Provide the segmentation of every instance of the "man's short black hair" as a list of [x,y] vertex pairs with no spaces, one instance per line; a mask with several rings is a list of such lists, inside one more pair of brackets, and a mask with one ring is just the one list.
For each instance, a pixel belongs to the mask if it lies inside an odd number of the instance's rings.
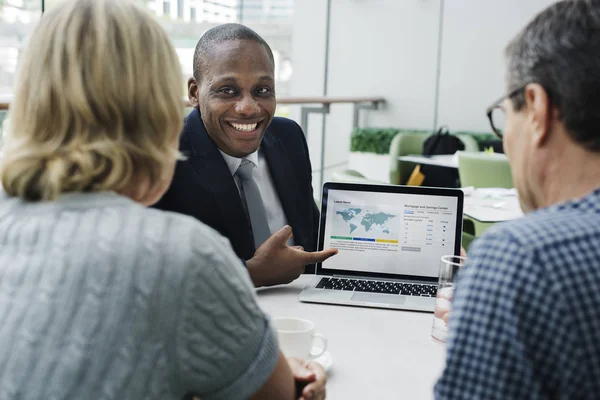
[[[506,49],[507,64],[507,80],[509,92],[529,83],[538,83],[546,90],[551,102],[559,111],[560,117],[571,137],[578,143],[591,151],[600,152],[600,0],[563,0],[552,5],[535,17],[513,40]],[[525,103],[523,91],[512,97],[513,106],[517,111],[522,109]]]
[[236,41],[240,40],[253,41],[264,46],[273,65],[274,65],[274,57],[271,48],[263,38],[250,28],[240,24],[230,23],[216,26],[207,31],[199,40],[196,46],[194,56],[194,63],[193,74],[197,82],[200,82],[206,67],[208,61],[210,57],[210,52],[219,44],[228,41]]

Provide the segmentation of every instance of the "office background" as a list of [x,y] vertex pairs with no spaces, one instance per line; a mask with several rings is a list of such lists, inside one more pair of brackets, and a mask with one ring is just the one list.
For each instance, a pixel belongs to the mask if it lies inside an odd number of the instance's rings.
[[[191,76],[194,47],[198,38],[210,27],[226,22],[241,22],[253,28],[271,44],[275,54],[278,97],[319,96],[383,97],[387,102],[377,110],[361,113],[360,126],[430,130],[445,124],[453,131],[488,132],[489,128],[484,113],[485,108],[504,92],[503,81],[504,68],[503,51],[506,44],[533,15],[554,1],[548,0],[217,0],[137,0],[158,17],[173,39],[185,77]],[[48,10],[63,0],[0,0],[0,103],[9,101],[20,52],[43,9]],[[333,172],[347,167],[353,121],[353,105],[333,103],[327,116],[311,113],[306,130],[315,176],[315,189],[320,186],[320,156],[324,150],[324,177],[327,181]],[[278,108],[278,113],[300,121],[302,105],[286,105]],[[182,96],[186,90],[182,81]]]

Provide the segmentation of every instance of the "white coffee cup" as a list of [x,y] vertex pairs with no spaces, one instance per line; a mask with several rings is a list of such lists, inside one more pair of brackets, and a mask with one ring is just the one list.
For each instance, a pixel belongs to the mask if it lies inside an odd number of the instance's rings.
[[[314,323],[308,320],[296,318],[277,318],[272,321],[277,332],[280,347],[286,356],[297,357],[303,359],[314,359],[324,354],[327,348],[327,339],[322,335],[316,333]],[[312,347],[319,347],[314,345],[316,341],[320,341],[321,345],[318,352],[312,352]]]

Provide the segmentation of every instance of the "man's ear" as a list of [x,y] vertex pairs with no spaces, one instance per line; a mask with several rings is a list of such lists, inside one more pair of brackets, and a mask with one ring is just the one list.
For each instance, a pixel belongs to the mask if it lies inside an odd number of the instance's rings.
[[535,146],[542,146],[548,138],[552,124],[552,120],[557,117],[549,98],[548,94],[542,86],[536,83],[528,84],[524,90],[525,107],[529,112],[529,118],[533,128],[533,138]]
[[194,77],[190,77],[188,81],[188,98],[193,108],[198,108],[199,104],[198,91],[199,89],[198,84],[195,78]]

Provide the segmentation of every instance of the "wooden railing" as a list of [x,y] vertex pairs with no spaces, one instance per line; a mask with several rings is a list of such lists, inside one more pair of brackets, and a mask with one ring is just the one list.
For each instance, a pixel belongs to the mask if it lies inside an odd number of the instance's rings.
[[[277,103],[281,105],[291,105],[314,104],[330,105],[335,103],[340,104],[360,104],[364,105],[366,104],[376,106],[385,103],[385,99],[381,97],[322,97],[311,96],[307,97],[281,97],[277,99]],[[0,96],[0,111],[9,109],[11,99],[11,96]],[[192,107],[187,97],[184,100],[185,107]]]
[[[379,105],[385,103],[385,99],[381,97],[291,97],[287,98],[278,99],[278,104],[302,105],[301,110],[301,118],[300,125],[305,135],[308,135],[308,119],[310,114],[329,114],[331,104],[354,104],[352,128],[359,128],[359,119],[361,110],[374,110],[378,109]],[[324,181],[326,131],[323,127],[321,134],[321,148],[319,172],[319,181],[321,185]]]
[[[381,97],[324,97],[311,96],[307,97],[280,97],[276,100],[278,104],[291,104],[295,105],[306,104],[316,104],[318,103],[322,104],[345,103],[381,103],[385,102],[385,99]],[[185,98],[185,103],[186,107],[190,107],[189,99]]]
[[[354,104],[352,127],[356,129],[359,125],[360,110],[376,110],[380,105],[385,103],[385,99],[381,97],[313,97],[281,97],[276,100],[279,105],[301,105],[301,118],[300,125],[306,136],[308,133],[308,119],[310,114],[329,114],[331,104]],[[325,139],[325,132],[323,131],[321,135],[321,144],[323,151],[321,151],[320,170],[320,181],[323,182],[324,169]],[[0,111],[9,109],[11,97],[0,97]],[[191,106],[186,96],[184,103],[187,108]]]
[[[381,97],[314,97],[285,97],[277,99],[277,104],[282,105],[296,105],[319,104],[323,106],[318,108],[312,107],[302,107],[301,122],[300,124],[306,134],[307,130],[308,118],[309,113],[316,113],[325,114],[329,113],[329,108],[331,104],[354,104],[353,123],[353,128],[357,128],[359,124],[359,114],[360,110],[373,110],[378,108],[379,104],[385,103],[385,99]],[[191,106],[187,97],[184,101],[187,108]]]

